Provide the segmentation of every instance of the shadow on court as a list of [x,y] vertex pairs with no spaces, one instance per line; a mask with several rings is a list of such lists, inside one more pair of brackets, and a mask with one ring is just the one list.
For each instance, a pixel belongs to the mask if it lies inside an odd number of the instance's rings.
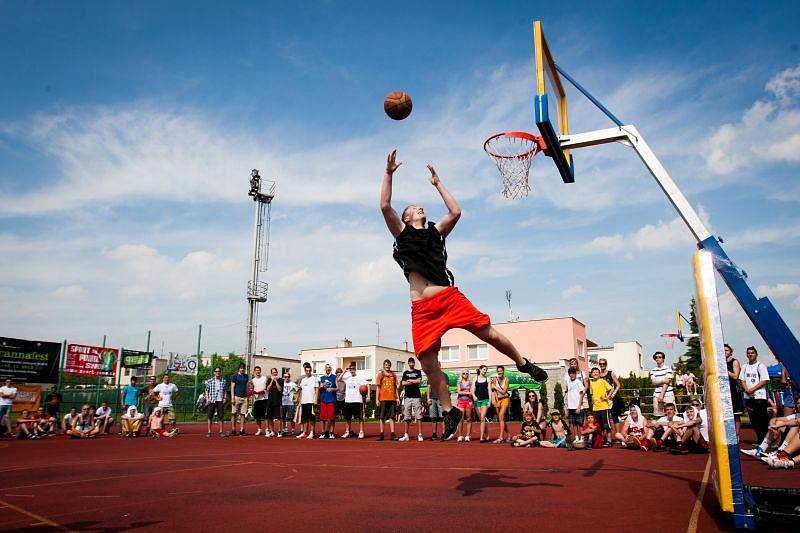
[[522,483],[506,480],[513,480],[518,478],[500,473],[496,470],[484,470],[459,478],[459,483],[456,487],[457,490],[461,491],[463,496],[472,496],[481,492],[487,489],[500,488],[513,488],[539,486],[564,487],[560,484],[548,483]]

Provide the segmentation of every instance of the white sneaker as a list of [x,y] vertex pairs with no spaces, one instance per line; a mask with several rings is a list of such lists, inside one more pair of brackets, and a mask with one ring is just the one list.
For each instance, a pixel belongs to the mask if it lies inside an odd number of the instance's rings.
[[467,435],[464,439],[465,442],[470,442],[471,439],[469,435]]
[[464,441],[464,437],[462,436],[458,436],[457,441],[458,442],[462,442]]
[[349,438],[349,432],[347,431],[343,434],[342,434],[341,438]]
[[741,449],[740,451],[741,453],[752,457],[756,457],[758,455],[762,455],[759,453],[761,449],[757,448],[752,448],[754,449]]
[[301,432],[300,434],[296,436],[297,439],[301,439],[306,437],[305,432]]
[[404,442],[406,442],[410,440],[408,434],[404,434],[404,436],[397,440]]
[[259,428],[254,435],[256,436],[260,436],[262,432],[263,431]]
[[276,436],[278,438],[282,438],[284,436],[283,432],[278,432]]
[[326,436],[324,433],[322,434],[317,438],[321,439],[325,439],[326,437]]
[[309,439],[313,439],[315,438],[315,434],[312,432],[305,438]]
[[365,436],[363,431],[360,431],[358,437],[360,439],[364,439]]
[[424,438],[422,434],[420,434],[422,433],[418,434],[418,438],[417,439],[419,442],[423,442],[424,440]]
[[328,439],[334,439],[336,438],[334,433],[332,432],[328,434]]

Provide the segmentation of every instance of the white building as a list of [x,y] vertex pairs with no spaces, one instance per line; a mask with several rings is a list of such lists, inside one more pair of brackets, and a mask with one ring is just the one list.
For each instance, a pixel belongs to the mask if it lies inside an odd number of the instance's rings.
[[300,351],[300,362],[301,366],[307,362],[312,365],[312,371],[314,375],[322,375],[326,364],[330,364],[334,371],[338,368],[346,369],[351,362],[355,362],[357,373],[363,376],[369,384],[373,383],[377,371],[382,368],[383,360],[390,359],[394,371],[401,372],[405,370],[408,358],[414,356],[413,352],[408,351],[407,343],[402,349],[376,345],[353,346],[353,342],[345,338],[336,347],[304,349]]
[[629,341],[625,342],[616,342],[610,346],[588,346],[589,367],[594,367],[598,365],[599,358],[606,359],[608,363],[608,368],[614,372],[618,377],[628,377],[631,372],[636,376],[641,377],[647,375],[648,371],[644,369],[642,355],[642,345],[636,341]]

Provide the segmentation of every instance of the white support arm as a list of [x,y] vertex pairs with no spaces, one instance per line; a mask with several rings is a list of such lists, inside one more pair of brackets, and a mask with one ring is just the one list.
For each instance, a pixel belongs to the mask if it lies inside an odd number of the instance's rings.
[[559,138],[562,149],[571,149],[610,143],[615,142],[621,142],[632,147],[637,153],[655,180],[691,231],[697,241],[701,242],[711,236],[710,232],[686,198],[679,189],[666,170],[635,127],[631,125],[593,131],[577,134],[564,135]]

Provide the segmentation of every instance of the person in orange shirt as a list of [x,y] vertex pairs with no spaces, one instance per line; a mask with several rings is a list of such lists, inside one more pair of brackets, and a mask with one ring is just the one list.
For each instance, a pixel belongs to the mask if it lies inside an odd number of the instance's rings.
[[376,375],[375,382],[377,384],[376,393],[376,403],[379,407],[380,419],[380,434],[377,440],[384,441],[384,429],[385,421],[388,420],[391,434],[390,436],[391,440],[398,440],[395,431],[395,417],[397,406],[399,405],[397,377],[391,368],[391,361],[387,359],[383,363],[383,370]]

